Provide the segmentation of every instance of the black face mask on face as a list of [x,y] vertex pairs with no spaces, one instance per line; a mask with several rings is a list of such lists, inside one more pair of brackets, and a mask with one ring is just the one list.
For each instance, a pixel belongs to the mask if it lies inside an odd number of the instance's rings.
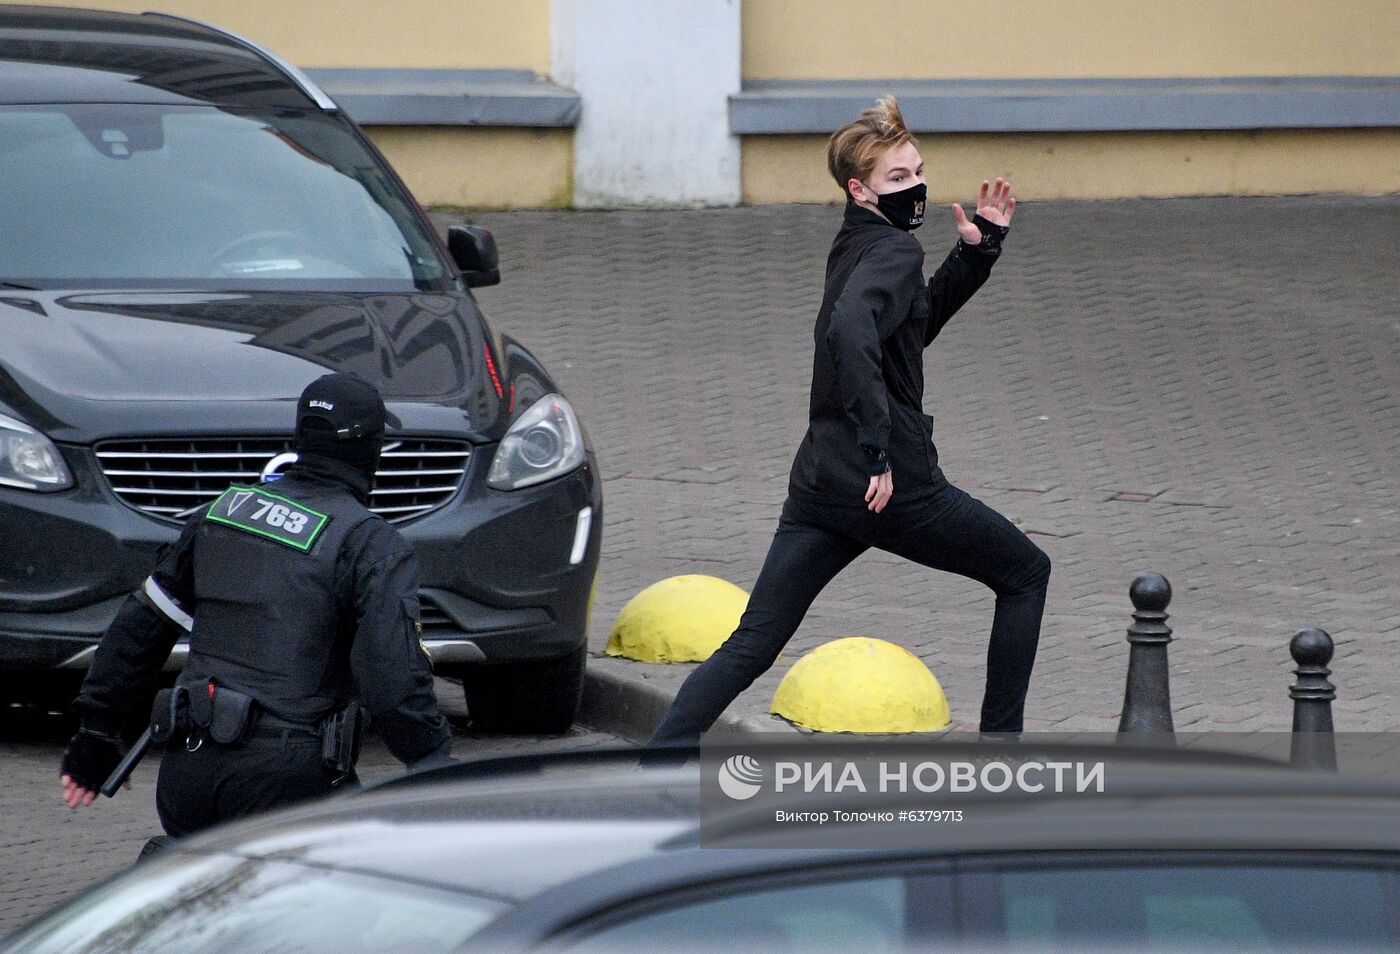
[[[927,192],[926,183],[916,183],[915,185],[899,191],[876,195],[876,206],[892,225],[905,231],[911,231],[922,225]],[[875,192],[867,186],[870,192]]]

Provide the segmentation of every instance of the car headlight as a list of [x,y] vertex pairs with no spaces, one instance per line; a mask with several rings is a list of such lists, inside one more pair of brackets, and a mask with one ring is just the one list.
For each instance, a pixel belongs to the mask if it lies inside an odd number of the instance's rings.
[[73,478],[56,446],[44,435],[22,422],[0,414],[0,486],[16,487],[29,490],[50,491],[65,489],[73,485]]
[[582,431],[572,408],[565,398],[557,394],[548,394],[536,402],[514,422],[500,444],[487,478],[488,485],[499,490],[514,490],[533,485],[562,475],[584,463],[585,453]]

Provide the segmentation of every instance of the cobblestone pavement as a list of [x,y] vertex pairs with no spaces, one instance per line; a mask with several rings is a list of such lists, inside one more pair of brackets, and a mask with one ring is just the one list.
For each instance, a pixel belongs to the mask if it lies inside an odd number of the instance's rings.
[[[66,720],[46,711],[43,705],[0,709],[0,891],[0,937],[80,891],[129,867],[147,840],[161,831],[153,801],[159,760],[153,756],[143,761],[132,776],[133,789],[110,800],[100,797],[92,807],[71,813],[61,802],[57,772],[60,755],[72,728]],[[511,754],[543,743],[549,747],[586,747],[621,742],[614,737],[579,727],[564,738],[508,737],[479,737],[461,729],[467,722],[460,686],[438,679],[439,704],[457,729],[453,753],[460,758]],[[362,780],[368,783],[401,773],[402,768],[377,738],[369,739],[359,765]]]
[[[1396,728],[1393,689],[1400,667],[1400,202],[1393,198],[1212,199],[1024,204],[993,277],[927,352],[927,406],[949,478],[1013,518],[1052,556],[1055,568],[1028,712],[1028,729],[1113,729],[1122,702],[1129,581],[1144,570],[1162,571],[1173,583],[1172,690],[1178,727],[1246,730],[1289,726],[1287,639],[1302,625],[1321,625],[1336,637],[1337,725],[1347,730]],[[591,643],[598,654],[625,600],[657,579],[681,573],[712,573],[751,588],[775,527],[792,455],[804,430],[815,312],[837,208],[791,206],[683,212],[535,212],[479,215],[501,243],[503,284],[478,293],[490,318],[544,358],[574,402],[598,447],[605,480],[605,536]],[[764,714],[780,677],[805,651],[840,635],[863,634],[897,641],[927,660],[947,691],[956,723],[976,723],[992,597],[979,585],[870,551],[826,589],[778,664],[735,704],[740,713]],[[674,690],[690,669],[594,658],[593,664]],[[934,213],[920,232],[932,270],[955,238],[951,223]]]
[[[1396,729],[1392,692],[1400,664],[1400,200],[1312,198],[1023,204],[994,277],[927,352],[928,403],[949,477],[1016,520],[1056,564],[1028,713],[1028,729],[1111,730],[1122,700],[1129,580],[1149,568],[1173,581],[1172,691],[1178,728],[1249,730],[1289,726],[1287,638],[1302,625],[1322,625],[1336,637],[1337,727],[1352,730]],[[528,344],[554,370],[597,444],[605,477],[606,521],[591,646],[600,655],[616,613],[640,588],[669,575],[703,571],[751,587],[777,520],[791,457],[804,430],[813,320],[836,208],[795,206],[689,212],[507,213],[479,216],[501,244],[504,284],[478,293],[494,324]],[[39,711],[0,711],[0,933],[127,865],[158,826],[153,810],[154,760],[137,769],[134,791],[71,815],[56,800],[55,765],[67,728]],[[992,598],[980,586],[871,551],[827,588],[777,665],[736,702],[736,713],[762,716],[782,675],[808,649],[843,634],[889,638],[920,654],[945,685],[957,723],[976,722]],[[596,658],[590,664],[673,691],[691,668]],[[953,238],[952,227],[933,218],[919,233],[934,268]],[[506,752],[538,741],[462,737],[456,754]],[[393,760],[376,746],[361,765],[368,780],[395,772]],[[596,746],[613,738],[580,729],[562,744]],[[440,698],[462,720],[459,690],[440,683]]]

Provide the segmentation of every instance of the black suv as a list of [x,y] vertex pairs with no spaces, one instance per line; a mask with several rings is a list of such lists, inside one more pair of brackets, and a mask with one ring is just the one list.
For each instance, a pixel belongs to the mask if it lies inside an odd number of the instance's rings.
[[484,230],[454,225],[444,244],[396,174],[355,123],[297,69],[240,37],[179,17],[0,5],[0,467],[0,670],[84,669],[100,634],[187,516],[233,482],[255,481],[287,462],[296,395],[327,369],[353,371],[378,386],[393,417],[371,505],[413,542],[421,559],[424,636],[437,670],[462,676],[473,720],[487,730],[562,732],[577,713],[586,656],[586,630],[601,533],[601,489],[593,451],[567,400],[538,361],[520,343],[490,330],[468,288],[498,282],[495,242]]

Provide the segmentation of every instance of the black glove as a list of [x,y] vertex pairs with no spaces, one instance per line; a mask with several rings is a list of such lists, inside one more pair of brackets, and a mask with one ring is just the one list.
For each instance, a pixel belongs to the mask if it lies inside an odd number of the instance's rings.
[[964,247],[974,250],[981,254],[995,258],[1000,255],[1002,242],[1009,232],[1009,226],[1002,226],[994,224],[980,214],[975,214],[972,220],[973,224],[980,230],[982,238],[978,245],[970,245],[960,239]]
[[67,775],[81,788],[91,791],[97,791],[122,759],[123,750],[118,737],[104,734],[88,729],[81,729],[71,739],[64,753],[61,764],[61,775]]

